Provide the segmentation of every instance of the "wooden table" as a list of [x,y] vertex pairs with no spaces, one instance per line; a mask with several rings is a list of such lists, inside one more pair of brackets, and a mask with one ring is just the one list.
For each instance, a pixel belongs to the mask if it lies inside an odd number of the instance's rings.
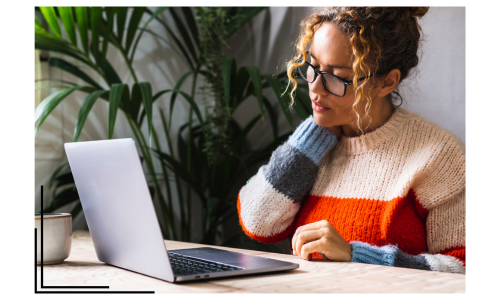
[[[382,266],[349,262],[345,263],[300,260],[296,256],[233,248],[213,246],[213,247],[253,255],[283,260],[300,264],[298,269],[279,273],[256,275],[237,278],[215,279],[198,282],[171,283],[126,270],[104,264],[97,259],[91,238],[88,231],[74,231],[71,254],[62,264],[54,265],[44,265],[44,286],[58,286],[62,285],[77,286],[85,285],[98,286],[102,285],[109,286],[109,290],[124,291],[154,291],[158,293],[246,293],[250,292],[263,293],[420,293],[465,293],[465,275]],[[169,250],[199,247],[204,245],[166,240],[165,244]],[[38,269],[38,288],[40,291],[41,279],[40,266]],[[47,292],[52,289],[42,289]]]

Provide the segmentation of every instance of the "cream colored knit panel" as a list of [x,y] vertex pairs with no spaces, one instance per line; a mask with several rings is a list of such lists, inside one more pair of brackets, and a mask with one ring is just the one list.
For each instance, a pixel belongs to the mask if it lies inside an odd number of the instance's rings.
[[388,201],[408,194],[409,189],[415,189],[418,199],[425,208],[429,209],[450,198],[465,186],[465,155],[457,141],[447,132],[418,116],[414,118],[410,118],[405,122],[401,122],[399,132],[369,151],[353,155],[340,153],[338,148],[332,149],[321,163],[319,172],[312,190],[310,194],[318,196],[329,196],[339,198],[356,198]]
[[437,253],[442,250],[448,249],[452,247],[465,246],[465,188],[461,192],[451,199],[440,205],[432,209],[429,213],[426,226],[427,228],[427,240],[429,252],[430,254]]
[[263,237],[266,237],[281,233],[289,227],[300,207],[300,201],[294,204],[292,200],[280,193],[267,182],[263,173],[263,166],[261,166],[257,172],[240,191],[241,218],[247,230],[253,234]]

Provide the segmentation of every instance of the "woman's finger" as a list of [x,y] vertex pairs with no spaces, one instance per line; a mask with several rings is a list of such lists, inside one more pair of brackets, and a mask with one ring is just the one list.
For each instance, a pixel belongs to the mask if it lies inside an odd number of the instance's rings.
[[300,254],[300,257],[302,257],[305,259],[310,260],[312,256],[312,253],[317,252],[321,252],[324,248],[325,239],[319,239],[306,244],[302,246]]
[[[304,245],[313,241],[318,240],[322,238],[324,234],[324,233],[321,229],[319,230],[314,230],[304,231],[299,234],[296,240],[295,248],[296,250],[295,251],[299,254],[301,254],[301,250]],[[302,259],[306,259],[308,258],[301,255],[298,256],[302,258]]]
[[326,225],[325,220],[321,220],[313,223],[307,224],[304,225],[299,227],[295,232],[291,242],[293,251],[295,251],[296,254],[294,255],[298,255],[297,250],[295,247],[297,236],[302,232],[310,230],[316,230],[321,228]]

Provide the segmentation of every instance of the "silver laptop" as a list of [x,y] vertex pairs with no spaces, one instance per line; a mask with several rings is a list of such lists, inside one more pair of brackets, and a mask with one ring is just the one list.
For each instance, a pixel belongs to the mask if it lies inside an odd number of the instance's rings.
[[64,145],[74,179],[98,259],[102,262],[171,282],[186,281],[288,270],[299,268],[298,264],[248,255],[207,247],[167,251],[162,236],[134,140],[128,138],[122,139],[68,143]]

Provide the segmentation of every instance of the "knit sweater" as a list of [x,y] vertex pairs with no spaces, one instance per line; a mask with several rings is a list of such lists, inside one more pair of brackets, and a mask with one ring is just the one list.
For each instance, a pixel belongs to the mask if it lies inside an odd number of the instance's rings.
[[[261,166],[239,191],[237,202],[240,224],[244,232],[252,238],[265,243],[275,243],[292,237],[296,229],[302,225],[324,220],[328,220],[344,239],[352,245],[352,262],[366,263],[446,272],[465,273],[465,146],[462,141],[452,134],[416,114],[397,107],[387,122],[372,132],[356,137],[341,136],[340,140],[326,128],[316,124],[312,116],[303,121],[289,138],[273,152],[268,164]],[[313,258],[326,259],[318,253],[313,253]]]

